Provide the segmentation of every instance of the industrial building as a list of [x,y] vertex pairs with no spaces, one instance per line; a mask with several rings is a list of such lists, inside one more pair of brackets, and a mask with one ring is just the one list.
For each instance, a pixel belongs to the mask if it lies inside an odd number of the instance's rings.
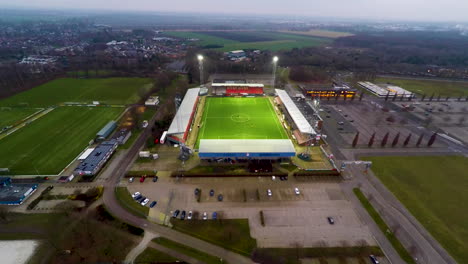
[[227,56],[230,60],[235,61],[242,60],[246,58],[246,52],[243,50],[235,50],[233,51],[227,52]]
[[111,156],[114,152],[118,145],[118,142],[115,140],[108,140],[110,141],[105,141],[99,144],[77,167],[74,171],[74,175],[87,175],[89,176],[96,175],[106,162]]
[[105,125],[96,135],[96,140],[99,141],[103,140],[109,136],[116,128],[117,127],[117,123],[115,121],[111,121]]
[[258,159],[266,159],[289,158],[295,156],[296,152],[293,143],[288,139],[231,139],[200,139],[199,156],[202,159],[231,158],[234,159],[249,159],[253,158]]
[[398,86],[387,84],[380,84],[378,85],[371,82],[359,82],[358,85],[375,95],[379,97],[395,96],[395,95],[399,97],[409,98],[413,96],[413,93],[404,89],[404,88]]
[[167,140],[176,144],[183,143],[186,141],[192,122],[196,112],[198,103],[199,97],[200,88],[191,88],[193,89],[188,89],[172,122],[167,132]]
[[19,205],[23,203],[29,196],[35,192],[38,187],[38,184],[13,184],[11,177],[0,177],[0,205]]
[[113,135],[112,139],[116,140],[119,144],[120,145],[121,145],[125,144],[130,137],[131,137],[132,133],[129,129],[125,128],[122,128]]
[[283,114],[283,119],[281,120],[282,124],[288,128],[290,123],[292,125],[291,129],[294,137],[297,140],[298,144],[305,144],[309,142],[314,141],[317,134],[311,125],[306,119],[302,113],[298,108],[290,97],[285,90],[275,89],[276,93],[279,96],[274,100],[280,107]]

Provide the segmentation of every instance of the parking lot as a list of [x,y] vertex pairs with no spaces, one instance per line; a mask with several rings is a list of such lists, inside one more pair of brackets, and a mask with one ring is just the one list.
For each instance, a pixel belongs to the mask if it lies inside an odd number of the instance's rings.
[[[136,181],[132,183],[121,182],[127,186],[131,193],[138,191],[151,200],[155,200],[159,203],[150,210],[150,218],[157,222],[167,221],[175,210],[196,211],[199,218],[206,211],[210,219],[215,210],[221,218],[248,218],[252,237],[256,238],[259,247],[289,247],[299,245],[303,247],[332,246],[346,246],[376,245],[367,227],[363,225],[339,187],[338,183],[322,182],[316,182],[310,183],[298,182],[293,178],[286,181],[273,180],[269,177],[253,178],[197,178],[175,179],[161,176],[157,183],[148,180],[143,183]],[[194,193],[195,188],[201,189],[200,202],[198,202]],[[260,211],[263,211],[265,225],[261,226]],[[328,222],[327,217],[331,217],[336,221],[333,225]],[[299,196],[293,191],[296,186],[300,191]],[[220,193],[223,197],[222,201],[217,201]],[[267,195],[267,189],[271,190],[272,196]],[[214,189],[214,195],[210,196],[210,189]]]

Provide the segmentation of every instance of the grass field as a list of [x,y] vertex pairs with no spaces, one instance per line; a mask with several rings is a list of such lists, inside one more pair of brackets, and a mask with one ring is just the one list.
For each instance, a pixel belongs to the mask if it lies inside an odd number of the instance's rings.
[[201,123],[197,144],[198,145],[200,139],[288,139],[287,135],[277,117],[275,113],[272,105],[268,98],[244,98],[214,97],[207,97]]
[[468,158],[459,156],[400,157],[365,157],[361,159],[373,161],[372,170],[379,178],[409,210],[420,222],[459,263],[465,263],[468,258],[468,211],[464,206],[468,201]]
[[135,259],[134,263],[138,264],[141,263],[141,264],[146,263],[160,263],[158,262],[165,263],[165,262],[172,263],[178,261],[177,259],[160,251],[153,248],[147,248]]
[[114,104],[128,104],[137,102],[140,99],[139,94],[144,91],[149,91],[152,86],[152,81],[147,78],[117,78],[87,79],[64,78],[54,80],[42,85],[2,100],[0,100],[0,106],[9,106],[26,105],[30,107],[44,107],[56,105],[66,102],[86,102],[99,101],[103,103]]
[[198,250],[173,241],[165,238],[163,237],[160,237],[153,239],[153,243],[154,242],[168,248],[172,249],[181,253],[187,256],[189,256],[201,261],[202,262],[208,264],[213,264],[224,263],[219,258]]
[[0,142],[0,168],[9,168],[12,174],[57,174],[85,148],[90,140],[94,138],[96,133],[108,122],[117,118],[123,108],[97,107],[93,108],[89,107],[59,107],[44,116],[4,138]]
[[207,48],[213,48],[220,51],[230,51],[240,49],[255,49],[276,51],[281,50],[289,50],[294,48],[298,48],[323,45],[331,43],[331,39],[311,36],[307,36],[278,32],[271,32],[257,31],[253,32],[249,31],[245,32],[239,31],[222,31],[194,32],[170,31],[164,33],[170,36],[181,38],[189,38],[200,39],[195,44]]
[[171,222],[176,230],[183,232],[198,238],[225,248],[244,255],[249,256],[256,247],[256,240],[250,236],[250,229],[248,219],[224,219],[216,221],[209,221],[199,220],[185,221],[174,219]]
[[422,95],[423,94],[430,96],[434,93],[436,95],[457,97],[462,95],[464,96],[468,96],[468,82],[460,82],[440,80],[415,80],[411,79],[391,78],[378,78],[374,81],[377,83],[390,83],[404,88],[409,91]]
[[7,126],[12,125],[18,122],[40,110],[41,109],[29,108],[1,108],[0,106],[0,129]]

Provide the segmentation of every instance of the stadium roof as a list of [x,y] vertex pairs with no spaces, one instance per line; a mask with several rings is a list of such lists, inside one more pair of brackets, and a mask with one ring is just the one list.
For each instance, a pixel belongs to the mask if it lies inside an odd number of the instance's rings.
[[293,143],[288,139],[200,139],[199,156],[203,158],[212,157],[285,157],[290,157],[295,156],[295,149]]
[[189,124],[193,110],[197,100],[199,94],[200,88],[191,88],[193,89],[188,89],[180,106],[168,130],[168,134],[179,134],[185,132]]
[[217,87],[217,86],[221,87],[226,86],[224,87],[229,87],[233,86],[240,87],[244,86],[247,87],[264,87],[264,84],[252,83],[212,83],[212,87]]
[[275,89],[276,92],[281,100],[285,106],[289,114],[298,128],[301,133],[315,135],[316,133],[315,131],[310,124],[306,119],[298,108],[290,97],[285,90]]

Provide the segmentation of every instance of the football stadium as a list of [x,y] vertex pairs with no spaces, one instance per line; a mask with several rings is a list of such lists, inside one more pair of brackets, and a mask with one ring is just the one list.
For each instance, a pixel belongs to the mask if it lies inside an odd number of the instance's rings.
[[200,96],[200,88],[193,88],[188,90],[167,132],[167,140],[174,144],[182,144],[195,149],[201,159],[217,159],[221,158],[240,159],[287,159],[296,156],[296,148],[294,143],[299,144],[309,143],[316,138],[316,132],[302,114],[287,93],[283,90],[275,89],[275,96],[266,96],[263,91],[263,85],[253,84],[246,84],[240,87],[238,82],[226,82],[222,89],[214,86],[210,96]]

